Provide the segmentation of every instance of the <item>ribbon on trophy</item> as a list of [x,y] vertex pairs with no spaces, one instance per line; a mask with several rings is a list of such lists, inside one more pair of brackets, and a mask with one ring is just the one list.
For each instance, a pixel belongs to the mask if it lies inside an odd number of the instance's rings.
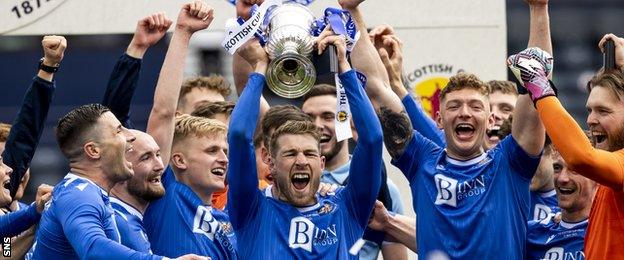
[[[284,3],[296,3],[301,4],[305,6],[307,6],[313,2],[315,1],[313,0],[286,0],[288,1],[284,1]],[[238,0],[225,0],[227,1],[233,5],[236,5],[236,1]]]
[[345,89],[340,80],[338,74],[335,74],[335,79],[337,102],[337,112],[335,118],[335,129],[337,141],[339,142],[353,137],[352,134],[350,122],[351,113]]
[[337,8],[330,8],[325,8],[324,16],[316,20],[314,26],[313,35],[318,37],[323,30],[324,30],[327,25],[331,25],[332,30],[337,34],[345,36],[347,45],[347,50],[348,54],[352,51],[356,43],[360,36],[360,34],[356,27],[355,23],[350,13],[347,11]]
[[[323,16],[314,22],[312,34],[316,36],[320,35],[327,25],[330,25],[334,33],[345,36],[347,51],[347,55],[351,52],[360,35],[349,12],[336,8],[326,8]],[[352,134],[350,120],[351,113],[344,87],[339,79],[338,74],[336,74],[335,79],[337,103],[337,113],[335,119],[335,128],[337,141],[340,141],[352,138]],[[360,73],[357,73],[359,79],[363,86],[365,85],[366,79],[364,75]]]
[[255,36],[258,35],[258,31],[265,21],[265,17],[269,8],[274,6],[278,6],[282,4],[282,0],[265,0],[262,5],[253,12],[250,18],[241,25],[237,26],[235,25],[239,23],[229,19],[226,23],[226,36],[221,44],[228,53],[234,54],[238,48]]

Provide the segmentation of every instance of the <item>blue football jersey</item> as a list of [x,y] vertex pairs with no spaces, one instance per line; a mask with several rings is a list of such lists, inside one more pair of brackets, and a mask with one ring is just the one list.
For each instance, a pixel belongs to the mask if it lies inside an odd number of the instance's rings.
[[93,182],[85,178],[69,173],[53,190],[53,197],[49,206],[43,213],[38,230],[34,255],[34,259],[162,259],[162,257],[132,250],[120,244],[120,237],[115,222],[114,211],[109,201],[108,193]]
[[527,259],[544,259],[567,260],[581,260],[585,259],[584,250],[584,239],[588,223],[588,219],[575,223],[568,223],[563,220],[556,224],[550,217],[541,221],[529,221],[528,225],[527,244]]
[[349,251],[356,241],[362,237],[364,229],[353,217],[351,211],[345,202],[346,189],[341,187],[336,191],[335,195],[321,196],[317,195],[318,203],[312,206],[301,208],[295,207],[287,203],[273,198],[271,192],[271,185],[263,191],[257,191],[256,198],[249,201],[257,201],[257,213],[240,229],[236,231],[239,248],[240,259],[358,259],[358,255],[350,255]]
[[417,221],[419,256],[426,257],[431,254],[445,254],[454,259],[520,259],[524,257],[526,234],[526,222],[529,211],[529,184],[539,162],[540,157],[529,156],[510,135],[504,139],[494,148],[478,157],[468,161],[457,161],[446,156],[446,151],[415,131],[412,139],[404,152],[393,164],[400,168],[410,183],[413,199],[414,208],[418,216]]
[[553,188],[553,190],[546,192],[530,192],[531,200],[529,220],[538,221],[548,218],[553,215],[561,211],[558,205],[558,201],[556,196],[556,192]]
[[115,218],[120,237],[121,243],[126,246],[137,251],[148,253],[152,253],[151,249],[143,224],[143,215],[138,210],[124,202],[114,197],[110,197],[110,201],[115,213]]
[[258,184],[253,143],[254,130],[259,117],[260,98],[265,82],[264,76],[256,73],[251,74],[233,112],[228,130],[229,158],[231,163],[228,167],[228,210],[238,243],[238,254],[243,259],[358,259],[356,250],[349,251],[362,236],[367,223],[380,187],[383,138],[381,127],[374,110],[356,76],[355,71],[351,70],[338,75],[344,87],[355,126],[358,130],[358,141],[354,150],[349,172],[352,177],[346,187],[337,191],[335,195],[324,197],[316,197],[316,204],[308,207],[300,208],[263,194],[258,188]]
[[186,185],[175,180],[174,174],[171,168],[167,167],[162,179],[166,191],[164,197],[150,203],[145,213],[144,223],[152,249],[155,254],[171,257],[177,257],[187,254],[195,254],[205,256],[209,256],[213,259],[236,259],[235,245],[236,241],[228,216],[223,212],[203,204],[202,200]]

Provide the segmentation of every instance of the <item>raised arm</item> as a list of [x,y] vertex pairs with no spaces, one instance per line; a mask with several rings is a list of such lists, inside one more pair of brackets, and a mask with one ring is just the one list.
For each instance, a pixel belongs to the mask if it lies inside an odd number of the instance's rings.
[[[554,56],[553,51],[550,30],[549,16],[548,9],[548,4],[549,0],[525,0],[529,6],[530,10],[530,33],[529,38],[528,47],[538,47]],[[550,74],[549,78],[553,76]]]
[[[559,101],[554,95],[554,92],[548,84],[541,92],[553,94],[549,95],[542,95],[540,99],[539,93],[535,95],[538,99],[536,102],[537,109],[551,140],[570,168],[574,171],[601,184],[611,188],[617,191],[624,191],[624,154],[621,150],[616,152],[610,152],[594,148],[586,137],[583,130],[563,107]],[[619,38],[612,34],[608,34],[604,36],[599,45],[601,49],[606,39],[613,39],[616,47],[616,66],[621,70],[624,66],[624,39]],[[528,90],[533,94],[533,91]]]
[[384,142],[390,154],[393,158],[397,158],[402,155],[413,135],[413,128],[398,96],[393,93],[389,87],[389,80],[383,64],[376,49],[370,40],[363,17],[357,6],[364,0],[338,0],[342,8],[350,12],[361,35],[354,48],[351,54],[351,60],[355,69],[361,72],[367,77],[366,88],[366,92],[379,116],[384,134]]
[[[37,75],[28,89],[24,98],[22,105],[12,126],[2,156],[5,164],[13,169],[10,182],[10,189],[11,197],[14,197],[22,179],[29,167],[45,126],[46,119],[55,89],[54,79],[54,73],[46,71],[40,68]],[[44,36],[42,43],[44,54],[42,65],[50,67],[58,67],[62,60],[67,46],[67,42],[65,38],[61,36]]]
[[213,19],[213,8],[200,1],[184,4],[178,16],[175,28],[158,80],[154,96],[154,101],[148,122],[147,129],[147,133],[154,137],[161,150],[161,156],[165,162],[169,162],[174,131],[175,123],[175,116],[181,87],[183,80],[183,73],[189,42],[193,33],[208,27]]
[[329,43],[336,46],[340,72],[339,79],[345,90],[350,108],[351,108],[353,121],[358,134],[357,144],[353,153],[349,176],[356,176],[351,178],[345,189],[346,202],[351,212],[358,221],[361,227],[365,228],[371,211],[380,188],[381,180],[381,169],[383,142],[383,136],[380,123],[376,116],[375,112],[372,105],[358,79],[355,72],[351,67],[346,58],[346,45],[345,38],[337,35],[328,35],[325,33],[331,31],[325,30],[318,39],[318,44],[319,51],[323,51]]
[[402,73],[403,69],[403,44],[399,38],[395,35],[393,28],[387,25],[383,25],[375,28],[370,32],[370,38],[373,42],[378,52],[389,78],[390,86],[393,92],[400,98],[410,120],[413,128],[424,136],[432,141],[440,147],[444,147],[446,143],[443,131],[438,128],[436,124],[430,116],[426,114],[424,110],[408,92],[403,83]]
[[103,99],[102,104],[110,108],[112,113],[119,119],[126,128],[135,128],[130,120],[130,107],[133,95],[138,84],[142,58],[149,47],[157,43],[166,33],[173,21],[166,18],[165,13],[155,13],[138,21],[134,35],[125,53],[120,57],[111,73]]
[[[537,155],[542,151],[545,138],[545,131],[529,95],[523,94],[518,97],[512,123],[512,135],[525,152],[531,155]],[[539,61],[547,65],[545,73],[548,78],[552,78],[552,56],[553,52],[550,34],[548,10],[548,0],[524,0],[529,4],[530,10],[530,33],[529,37],[528,48],[537,47],[549,54],[547,55],[537,52],[532,53],[541,56],[535,56]]]
[[260,101],[265,82],[265,74],[268,64],[268,56],[257,40],[252,39],[236,51],[253,67],[255,72],[250,75],[245,87],[232,113],[228,130],[229,162],[236,162],[229,165],[227,178],[229,186],[228,201],[233,202],[228,205],[230,214],[230,220],[236,230],[241,227],[257,212],[259,199],[257,169],[255,163],[255,154],[253,144],[253,136],[259,117]]

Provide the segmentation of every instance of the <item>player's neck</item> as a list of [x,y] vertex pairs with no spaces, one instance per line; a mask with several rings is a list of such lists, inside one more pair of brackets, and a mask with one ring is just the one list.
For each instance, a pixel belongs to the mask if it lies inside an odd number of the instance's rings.
[[583,209],[574,211],[570,211],[568,210],[562,209],[562,220],[569,223],[574,223],[582,221],[588,218],[590,213],[591,207],[588,206]]
[[148,202],[139,198],[128,193],[126,187],[121,183],[119,183],[112,188],[110,192],[110,196],[118,199],[131,206],[141,213],[142,214],[144,214],[146,209],[148,205]]
[[461,153],[456,151],[452,151],[454,150],[447,147],[446,151],[448,158],[449,158],[460,161],[467,161],[476,158],[480,156],[484,153],[483,147],[479,147],[479,149],[473,152],[465,153]]
[[345,143],[338,153],[336,155],[331,158],[326,158],[325,169],[325,170],[330,171],[332,171],[342,166],[348,162],[349,160],[349,154],[348,145]]
[[86,163],[82,162],[77,162],[73,163],[70,163],[70,172],[76,175],[87,179],[93,182],[108,193],[116,183],[111,180],[107,178],[105,174],[101,168],[91,166]]

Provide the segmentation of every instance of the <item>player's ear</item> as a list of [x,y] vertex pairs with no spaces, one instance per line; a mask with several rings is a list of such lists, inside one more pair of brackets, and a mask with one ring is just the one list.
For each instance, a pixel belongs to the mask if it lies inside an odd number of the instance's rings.
[[442,121],[443,121],[440,111],[437,111],[436,114],[436,122],[437,126],[439,129],[443,129],[443,125]]
[[171,157],[171,163],[177,168],[182,170],[186,170],[187,168],[187,164],[183,154],[181,153],[173,153]]
[[91,159],[100,159],[101,157],[101,150],[97,143],[90,141],[91,142],[87,142],[83,147],[83,150],[86,156]]
[[326,160],[325,156],[321,156],[320,158],[320,162],[321,170],[324,170],[325,164],[325,160]]
[[261,158],[264,163],[268,165],[270,165],[270,155],[268,151],[265,146],[262,146],[261,149]]

